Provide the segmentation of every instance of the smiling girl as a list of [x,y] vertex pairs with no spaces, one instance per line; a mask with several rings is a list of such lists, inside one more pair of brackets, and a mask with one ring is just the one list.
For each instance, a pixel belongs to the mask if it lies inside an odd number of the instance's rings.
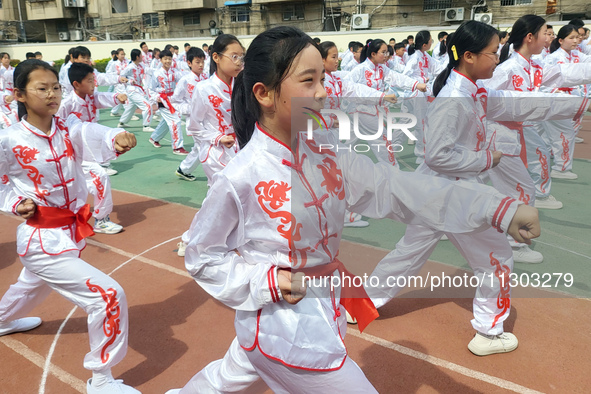
[[[378,315],[361,290],[351,293],[353,289],[306,286],[302,279],[302,272],[311,277],[328,278],[348,272],[337,258],[343,226],[345,209],[377,218],[387,217],[409,223],[419,223],[445,230],[468,231],[489,226],[497,209],[507,207],[507,213],[494,221],[518,236],[520,227],[530,222],[529,230],[520,230],[527,238],[537,231],[535,210],[512,203],[489,187],[401,172],[389,165],[375,164],[366,156],[347,151],[335,152],[318,149],[321,143],[338,143],[333,134],[318,130],[313,139],[307,138],[304,107],[319,112],[326,96],[322,58],[314,41],[300,30],[289,27],[277,27],[262,33],[252,41],[245,58],[245,68],[237,77],[232,103],[232,117],[241,152],[218,174],[191,226],[185,261],[187,269],[200,286],[216,299],[236,310],[235,328],[237,335],[224,359],[212,362],[192,378],[183,389],[168,393],[227,392],[245,390],[259,375],[274,393],[376,393],[357,364],[348,357],[343,339],[346,328],[344,306],[359,322],[361,330]],[[458,209],[472,213],[469,219],[445,212],[449,209],[432,201],[456,201]]]

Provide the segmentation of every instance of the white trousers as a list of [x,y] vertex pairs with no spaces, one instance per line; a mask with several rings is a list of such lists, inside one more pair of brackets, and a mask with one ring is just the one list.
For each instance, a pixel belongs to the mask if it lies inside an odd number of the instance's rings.
[[124,105],[124,112],[120,119],[120,123],[127,124],[132,118],[136,108],[138,108],[142,111],[143,125],[145,127],[150,125],[153,115],[152,106],[143,93],[136,91],[132,92],[127,94],[128,96],[128,103]]
[[84,357],[84,368],[95,371],[102,371],[110,368],[121,361],[127,352],[128,332],[128,312],[126,296],[120,285],[112,278],[79,258],[79,251],[69,251],[53,256],[42,253],[30,253],[20,258],[24,267],[16,283],[11,286],[0,301],[0,322],[7,322],[27,316],[34,307],[38,305],[54,290],[89,314],[87,320],[90,345],[90,352]]
[[575,142],[574,141],[578,131],[578,128],[574,121],[567,119],[565,120],[559,120],[547,121],[546,128],[551,146],[554,156],[554,163],[552,166],[552,170],[563,171],[568,171],[572,170],[573,159],[575,146]]
[[532,123],[524,123],[524,137],[526,141],[526,146],[528,165],[528,171],[533,181],[536,190],[535,193],[536,198],[545,198],[549,196],[551,192],[552,179],[550,175],[549,164],[551,159],[550,152],[550,148],[544,138],[546,131],[545,122],[534,122]]
[[181,119],[180,114],[177,110],[173,115],[167,108],[159,108],[162,119],[151,136],[152,139],[157,142],[161,140],[168,131],[170,133],[173,149],[179,149],[183,147],[183,135],[181,127]]
[[235,338],[223,359],[212,362],[192,378],[182,390],[180,394],[212,393],[257,392],[256,387],[252,386],[260,377],[275,394],[305,394],[316,393],[320,394],[335,393],[378,393],[355,362],[347,357],[342,367],[338,370],[327,372],[306,371],[288,367],[263,355],[256,347],[253,351],[248,352],[241,348]]
[[192,136],[194,141],[194,144],[190,152],[181,163],[179,166],[182,172],[186,174],[191,174],[198,166],[200,162],[199,157],[199,141],[196,136]]
[[[512,252],[504,235],[493,228],[476,233],[462,234],[445,233],[468,262],[476,277],[483,278],[480,286],[476,286],[473,302],[473,318],[471,322],[474,329],[488,335],[495,335],[503,333],[503,323],[510,314],[510,299],[509,274],[513,269],[513,263]],[[397,243],[396,248],[380,261],[370,276],[378,278],[378,287],[369,286],[365,289],[377,308],[381,307],[397,295],[401,288],[396,286],[396,281],[388,278],[407,277],[406,281],[397,283],[407,283],[410,276],[418,275],[419,271],[432,253],[443,233],[426,227],[415,225],[409,225],[403,238]],[[499,278],[505,278],[503,282]]]
[[83,161],[82,166],[85,176],[86,183],[88,191],[94,198],[93,215],[96,219],[100,220],[108,216],[113,211],[113,201],[110,183],[110,179],[103,167],[96,163]]

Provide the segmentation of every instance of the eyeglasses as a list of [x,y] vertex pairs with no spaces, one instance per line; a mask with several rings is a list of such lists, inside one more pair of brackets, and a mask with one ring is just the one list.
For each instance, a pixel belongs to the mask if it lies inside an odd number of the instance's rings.
[[498,60],[500,58],[499,54],[496,52],[481,52],[477,54],[492,55]]
[[38,97],[46,98],[50,97],[52,93],[57,97],[61,97],[63,92],[63,88],[62,85],[58,84],[50,88],[41,87],[33,89],[25,89],[32,92],[35,92]]
[[220,54],[227,57],[232,60],[233,63],[238,64],[243,64],[244,62],[244,55],[242,55],[240,56],[235,54],[231,55],[227,55],[223,53],[218,53]]

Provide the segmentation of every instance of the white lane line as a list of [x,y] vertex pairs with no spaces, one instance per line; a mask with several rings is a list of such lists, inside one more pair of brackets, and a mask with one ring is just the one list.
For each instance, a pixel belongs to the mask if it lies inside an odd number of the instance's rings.
[[[21,342],[9,336],[0,337],[0,342],[18,354],[22,356],[40,368],[43,368],[46,363],[46,359],[42,356],[31,349]],[[81,393],[86,393],[86,383],[57,366],[53,364],[50,364],[51,374],[64,383],[70,386]]]
[[390,349],[405,355],[454,372],[476,380],[477,380],[521,394],[543,394],[543,393],[500,378],[495,377],[478,371],[473,370],[451,362],[435,357],[383,339],[369,334],[363,334],[355,329],[347,328],[347,334],[367,341],[382,347]]
[[[45,392],[46,382],[47,376],[50,370],[51,363],[51,359],[60,336],[63,329],[70,318],[73,315],[77,308],[77,306],[75,306],[64,320],[62,324],[59,328],[55,336],[47,356],[39,388],[39,394],[44,394]],[[142,253],[136,255],[128,254],[132,257],[128,259],[128,260],[121,264],[108,274],[110,276],[115,272],[130,262],[139,258],[144,254],[165,244],[180,238],[180,236],[178,236],[163,242],[143,251]],[[91,241],[94,243],[95,241]]]

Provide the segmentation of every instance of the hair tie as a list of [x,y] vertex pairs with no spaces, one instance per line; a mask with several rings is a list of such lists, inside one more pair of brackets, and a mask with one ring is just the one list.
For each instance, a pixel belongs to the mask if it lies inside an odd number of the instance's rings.
[[456,62],[459,58],[457,52],[456,46],[454,44],[451,48],[451,50],[453,54],[454,59]]

